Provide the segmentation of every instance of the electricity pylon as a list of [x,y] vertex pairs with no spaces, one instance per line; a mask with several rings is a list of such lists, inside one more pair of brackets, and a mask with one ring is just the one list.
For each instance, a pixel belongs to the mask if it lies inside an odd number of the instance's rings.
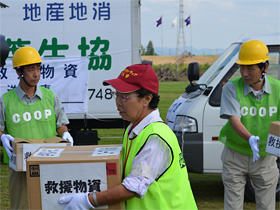
[[[176,53],[177,63],[176,72],[178,72],[178,64],[179,56],[182,54],[186,54],[186,44],[184,28],[184,0],[179,0],[179,27],[177,37],[177,42]],[[183,42],[183,51],[184,52],[180,53],[181,43],[181,39]]]

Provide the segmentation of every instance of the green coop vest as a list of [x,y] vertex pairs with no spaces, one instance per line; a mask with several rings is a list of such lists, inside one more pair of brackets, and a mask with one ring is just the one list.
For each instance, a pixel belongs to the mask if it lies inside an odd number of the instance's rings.
[[130,152],[126,164],[124,178],[130,174],[133,160],[150,137],[154,135],[159,137],[167,144],[171,151],[172,159],[168,169],[156,180],[153,183],[149,188],[143,199],[136,197],[126,201],[126,205],[127,209],[193,209],[197,209],[196,205],[188,177],[187,168],[176,137],[170,128],[165,124],[161,122],[155,122],[147,126],[137,137],[132,140],[128,140],[128,145],[126,144],[128,136],[128,129],[124,136],[123,146],[124,146],[122,155],[123,163],[125,162],[125,149],[130,147]]
[[6,111],[6,129],[7,133],[14,137],[18,137],[26,139],[30,139],[47,138],[51,137],[56,136],[56,121],[54,107],[54,96],[52,91],[46,88],[40,87],[43,95],[42,99],[31,105],[27,105],[21,102],[15,92],[15,90],[11,90],[3,95],[5,103]]
[[[241,113],[241,121],[242,123],[252,135],[258,136],[260,137],[259,150],[259,154],[262,156],[270,155],[265,151],[269,129],[271,122],[279,120],[280,95],[280,83],[278,80],[268,77],[269,82],[271,90],[271,94],[266,94],[264,98],[260,101],[256,100],[249,94],[246,96],[244,96],[244,82],[242,78],[238,78],[232,81],[236,85],[237,93],[237,97],[240,103]],[[253,155],[249,143],[242,138],[232,129],[231,124],[229,119],[226,124],[222,129],[220,133],[219,140],[227,146],[235,150],[245,154]]]

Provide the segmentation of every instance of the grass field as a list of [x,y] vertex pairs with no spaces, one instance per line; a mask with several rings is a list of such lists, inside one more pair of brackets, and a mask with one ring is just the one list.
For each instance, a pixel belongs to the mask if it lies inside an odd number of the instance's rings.
[[[202,210],[215,209],[223,209],[223,185],[220,174],[209,174],[205,175],[189,173],[189,177],[193,192],[198,208]],[[159,107],[161,114],[162,119],[165,120],[166,114],[170,105],[182,94],[187,84],[188,83],[182,82],[161,82],[160,85],[160,92],[159,90],[161,101],[160,99]],[[0,194],[0,210],[9,209],[9,205],[8,178],[8,166],[2,163],[2,147],[0,153]],[[122,136],[123,129],[99,129],[98,134],[101,139],[98,144],[118,144],[122,142],[121,138],[104,138],[107,137],[118,137]],[[255,204],[250,202],[244,202],[244,209],[256,209]],[[280,204],[278,201],[276,209],[280,209]]]

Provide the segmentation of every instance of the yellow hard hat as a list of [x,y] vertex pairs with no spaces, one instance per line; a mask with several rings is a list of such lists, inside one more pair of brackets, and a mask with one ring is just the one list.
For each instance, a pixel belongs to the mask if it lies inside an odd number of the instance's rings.
[[24,46],[26,47],[22,47],[16,50],[13,56],[12,60],[13,64],[13,68],[37,63],[41,63],[42,61],[40,56],[38,52],[35,48],[28,46]]
[[262,41],[256,40],[248,40],[241,45],[239,52],[239,57],[236,63],[242,65],[252,65],[264,62],[268,60],[269,60],[269,52],[267,47]]

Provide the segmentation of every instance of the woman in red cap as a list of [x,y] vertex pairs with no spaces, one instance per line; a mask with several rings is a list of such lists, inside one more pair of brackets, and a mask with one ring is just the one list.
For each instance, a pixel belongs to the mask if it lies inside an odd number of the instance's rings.
[[87,209],[119,202],[126,201],[126,209],[197,209],[188,178],[188,172],[176,137],[173,132],[163,121],[157,108],[159,101],[159,94],[158,96],[159,84],[158,79],[152,67],[148,64],[137,64],[128,67],[122,71],[118,78],[104,81],[103,85],[112,85],[117,91],[112,93],[116,99],[116,103],[119,113],[123,119],[131,122],[124,135],[123,142],[122,158],[123,164],[123,182],[119,185],[105,191],[94,193],[80,193],[60,198],[60,203],[68,203],[65,209]]

